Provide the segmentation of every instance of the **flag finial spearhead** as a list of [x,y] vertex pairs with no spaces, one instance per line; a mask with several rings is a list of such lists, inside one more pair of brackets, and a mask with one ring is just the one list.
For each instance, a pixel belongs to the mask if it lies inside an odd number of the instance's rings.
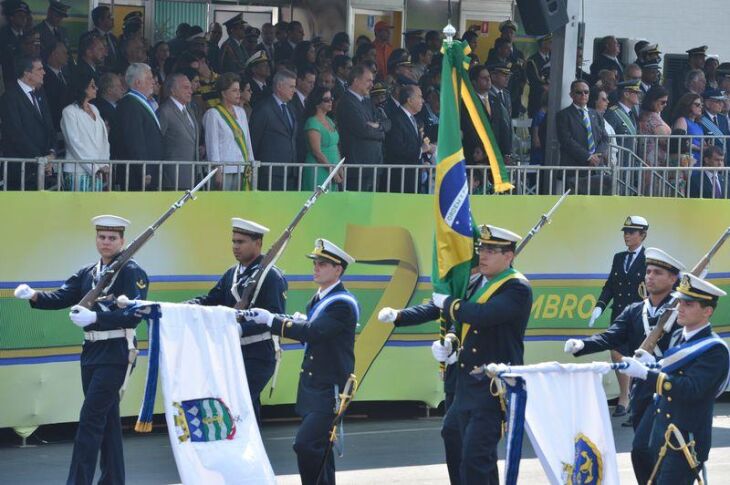
[[443,31],[442,31],[446,39],[446,42],[450,44],[453,42],[453,39],[456,34],[456,30],[453,25],[449,22],[444,28]]

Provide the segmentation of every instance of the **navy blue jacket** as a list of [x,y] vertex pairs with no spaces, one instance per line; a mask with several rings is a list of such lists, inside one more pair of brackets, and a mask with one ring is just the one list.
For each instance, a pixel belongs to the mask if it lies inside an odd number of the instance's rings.
[[[613,350],[623,347],[632,353],[641,346],[646,336],[642,316],[644,302],[640,301],[629,305],[613,322],[609,328],[604,332],[594,335],[583,340],[585,347],[574,354],[576,357],[606,350]],[[653,388],[646,386],[644,381],[635,378],[632,399],[649,400],[654,392]],[[662,353],[666,351],[670,344],[671,331],[664,334],[657,344]],[[653,318],[647,314],[647,318],[650,328],[654,328],[661,315],[660,309]],[[660,304],[664,305],[672,299],[669,295]],[[677,326],[675,322],[673,329]]]
[[455,400],[453,405],[459,410],[486,409],[499,410],[499,401],[490,394],[490,379],[479,380],[469,374],[474,368],[491,363],[501,363],[515,365],[522,365],[524,356],[524,337],[530,314],[532,303],[532,291],[529,282],[516,278],[507,281],[484,303],[479,303],[455,299],[451,296],[444,301],[444,316],[449,326],[457,322],[470,324],[470,329],[461,343],[462,347],[459,357]]
[[628,273],[624,272],[624,264],[628,251],[619,252],[614,255],[610,272],[598,299],[596,306],[603,309],[607,308],[612,301],[613,303],[611,307],[612,311],[611,319],[612,323],[629,304],[643,300],[643,296],[639,292],[639,288],[643,286],[646,269],[645,256],[645,248],[642,247],[641,251],[636,255]]
[[[672,423],[678,427],[688,441],[690,432],[696,443],[695,451],[700,462],[706,461],[711,447],[713,411],[715,396],[718,389],[728,374],[730,365],[727,349],[721,345],[715,345],[683,367],[668,374],[653,371],[649,371],[646,381],[647,386],[655,390],[659,396],[659,401],[656,406],[654,421],[651,433],[650,446],[656,453],[664,443],[664,434],[668,425]],[[713,333],[709,325],[699,332],[688,341],[691,342],[708,337]],[[683,331],[679,328],[674,334]],[[665,376],[662,383],[660,376]]]
[[[277,267],[273,267],[266,275],[256,299],[252,302],[251,307],[262,308],[276,314],[286,313],[286,297],[288,286],[286,279]],[[231,291],[234,275],[238,265],[234,265],[226,271],[213,288],[205,295],[189,300],[188,303],[197,304],[205,306],[215,306],[219,305],[233,308],[237,302]],[[271,339],[245,346],[244,357],[249,358],[262,358],[268,360],[274,360],[274,348]],[[237,292],[240,297],[245,284],[260,265],[263,255],[261,255],[249,264],[239,278],[237,286]],[[257,325],[247,324],[242,326],[244,337],[268,332],[269,328],[265,325]]]
[[[440,315],[440,309],[430,302],[429,303],[406,308],[399,311],[398,316],[394,324],[397,327],[412,326],[438,320]],[[450,365],[446,367],[444,378],[444,392],[453,394],[456,389],[456,380],[457,372],[455,372],[457,365]]]
[[[72,276],[57,290],[38,292],[36,301],[30,301],[31,308],[56,310],[70,307],[79,303],[86,293],[93,288],[97,262],[82,268]],[[125,338],[116,338],[102,341],[84,341],[83,348],[80,360],[82,365],[115,364],[128,364],[128,347]],[[134,260],[130,260],[121,270],[106,294],[117,297],[123,295],[131,299],[146,299],[148,290],[148,275]],[[84,331],[104,331],[125,328],[136,328],[141,320],[131,309],[122,309],[113,304],[104,304],[96,303],[92,309],[98,313],[97,322],[84,328]]]
[[[350,302],[339,300],[328,304],[316,317],[302,323],[292,321],[282,316],[278,316],[274,319],[271,330],[273,334],[299,341],[306,344],[300,375],[297,397],[296,411],[301,417],[312,412],[332,413],[334,409],[336,389],[342,390],[355,365],[354,344],[359,310]],[[326,300],[334,294],[346,292],[343,283],[338,283],[322,301]],[[307,304],[307,314],[311,315],[313,300]]]

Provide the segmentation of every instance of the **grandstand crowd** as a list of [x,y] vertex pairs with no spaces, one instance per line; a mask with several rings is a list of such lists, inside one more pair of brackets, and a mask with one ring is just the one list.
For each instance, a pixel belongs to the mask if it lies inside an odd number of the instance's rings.
[[[405,30],[402,48],[394,48],[393,26],[382,20],[375,24],[372,35],[352,39],[343,31],[326,40],[320,37],[305,39],[303,26],[297,21],[264,24],[261,29],[248,25],[241,14],[207,29],[180,23],[173,39],[152,44],[143,35],[143,13],[132,11],[123,18],[123,35],[112,35],[115,20],[108,6],[98,6],[90,13],[94,27],[72,47],[63,25],[69,6],[50,0],[46,19],[34,25],[27,3],[17,0],[6,0],[1,4],[6,23],[0,30],[0,64],[4,91],[0,99],[2,159],[44,159],[64,162],[43,164],[6,161],[0,173],[4,190],[60,189],[69,191],[182,189],[191,187],[200,175],[195,164],[102,163],[106,161],[206,161],[225,165],[214,177],[214,188],[240,191],[252,183],[243,169],[244,162],[259,161],[266,167],[259,171],[259,188],[278,190],[312,188],[329,174],[328,168],[344,157],[346,166],[413,166],[395,171],[351,170],[335,175],[334,187],[343,190],[427,192],[438,141],[442,35],[439,31]],[[653,135],[630,146],[648,166],[725,166],[724,136],[730,135],[729,118],[730,64],[708,56],[706,46],[689,49],[687,66],[671,79],[662,80],[660,46],[643,41],[635,45],[635,63],[622,64],[618,39],[608,35],[586,73],[579,47],[576,80],[569,88],[573,103],[557,114],[556,122],[562,166],[598,167],[616,164],[616,153],[609,146],[628,143],[617,135]],[[500,23],[500,34],[484,60],[477,57],[478,27],[458,35],[471,46],[469,76],[487,115],[505,164],[545,165],[552,38],[548,35],[537,39],[537,52],[527,58],[514,44],[518,26],[511,20]],[[469,167],[489,166],[487,152],[469,119],[462,119],[464,154]],[[707,188],[711,197],[724,196],[725,182],[719,174],[699,175],[699,193]],[[515,119],[531,119],[528,149],[521,154],[515,145]],[[490,193],[488,176],[470,181],[473,193]],[[688,135],[672,147],[669,134]],[[305,164],[305,169],[268,164]]]

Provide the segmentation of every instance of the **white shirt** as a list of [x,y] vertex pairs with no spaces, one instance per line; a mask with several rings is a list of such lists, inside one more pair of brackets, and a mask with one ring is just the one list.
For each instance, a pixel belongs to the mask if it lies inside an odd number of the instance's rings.
[[303,106],[305,105],[306,97],[305,95],[298,90],[295,90],[295,93],[299,98]]
[[[205,132],[205,140],[208,160],[212,162],[243,162],[243,156],[236,142],[231,129],[227,123],[216,109],[211,108],[207,110],[203,117],[203,125]],[[254,161],[254,156],[250,136],[248,121],[245,111],[240,106],[234,106],[234,116],[243,132],[249,158],[249,161]],[[224,173],[235,173],[239,172],[239,168],[234,165],[224,166]]]
[[[642,250],[644,245],[640,245],[638,248],[633,251],[633,255],[630,254],[631,258],[629,265],[630,270],[631,266],[636,259],[638,255]],[[627,247],[627,251],[631,251],[628,249]]]
[[317,295],[317,296],[320,300],[327,296],[332,290],[332,289],[340,283],[340,282],[339,278],[335,283],[328,287],[323,290],[318,290]]
[[351,89],[348,89],[349,92],[358,99],[358,101],[362,102],[364,98],[364,97],[359,94],[355,92]]
[[35,107],[35,103],[33,100],[32,94],[31,94],[34,90],[33,88],[22,81],[22,80],[18,79],[17,82],[18,84],[31,102]]
[[[63,109],[60,123],[60,127],[63,134],[66,146],[66,159],[73,160],[110,160],[110,149],[106,125],[95,105],[89,104],[90,108],[94,114],[95,120],[76,103],[72,103]],[[108,164],[92,164],[64,164],[64,172],[78,172],[81,168],[89,175],[93,175],[99,168]]]
[[420,133],[418,130],[417,126],[417,122],[415,119],[414,115],[409,112],[405,107],[401,105],[400,107],[404,113],[405,113],[420,140]]
[[703,326],[697,329],[691,331],[687,331],[687,329],[683,327],[682,334],[682,335],[685,341],[687,341],[705,328],[711,325],[710,321]]

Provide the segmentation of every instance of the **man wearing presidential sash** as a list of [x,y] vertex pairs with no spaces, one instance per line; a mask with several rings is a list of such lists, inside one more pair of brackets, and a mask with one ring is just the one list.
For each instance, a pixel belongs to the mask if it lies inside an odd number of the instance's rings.
[[[353,295],[344,288],[341,278],[348,265],[353,263],[354,259],[339,247],[325,239],[317,239],[312,253],[307,256],[313,260],[314,281],[318,286],[318,291],[306,307],[306,316],[296,313],[291,317],[284,315],[275,315],[265,309],[255,308],[243,314],[248,323],[244,327],[253,323],[269,325],[273,334],[297,340],[305,344],[297,395],[296,412],[303,418],[294,443],[302,485],[331,485],[335,483],[335,473],[334,458],[328,444],[331,427],[339,405],[339,399],[354,368],[355,361],[354,352],[355,333],[359,318],[359,304]],[[322,462],[325,468],[320,472]]]
[[433,303],[440,308],[448,326],[454,325],[456,332],[456,345],[449,339],[433,342],[432,351],[436,360],[457,365],[455,400],[447,412],[458,420],[462,441],[462,456],[460,468],[460,481],[461,485],[480,484],[498,484],[497,445],[502,433],[504,418],[504,404],[499,397],[492,394],[489,380],[480,380],[469,374],[473,370],[489,363],[523,364],[524,345],[523,341],[532,305],[532,289],[526,278],[512,267],[517,242],[522,238],[511,231],[490,225],[481,225],[479,229],[478,251],[480,276],[470,297],[462,299],[439,293],[433,293]]
[[[28,300],[32,308],[50,310],[72,307],[69,317],[74,324],[83,330],[83,345],[80,358],[82,387],[84,394],[84,400],[80,413],[67,484],[92,484],[99,456],[101,473],[99,483],[121,484],[125,482],[125,475],[120,414],[120,396],[124,389],[136,354],[135,329],[142,319],[132,311],[119,308],[113,301],[97,302],[89,309],[78,304],[87,293],[97,285],[103,272],[119,255],[124,245],[124,232],[130,221],[113,215],[100,215],[91,220],[96,229],[96,246],[101,258],[96,262],[82,268],[68,279],[61,288],[53,291],[37,291],[23,283],[15,289],[15,297]],[[129,260],[117,273],[109,287],[104,289],[103,296],[118,297],[124,295],[131,299],[146,299],[148,287],[148,274],[133,260]]]
[[[703,473],[703,464],[708,458],[711,442],[714,400],[727,388],[730,368],[730,352],[722,339],[712,331],[710,320],[717,305],[718,298],[727,294],[714,285],[691,274],[684,274],[677,289],[672,295],[679,300],[677,322],[682,328],[675,331],[671,336],[670,347],[659,362],[661,370],[650,370],[645,364],[655,361],[651,355],[645,354],[639,359],[624,357],[623,361],[629,365],[622,372],[632,377],[645,380],[648,387],[654,390],[657,395],[654,405],[647,412],[654,413],[650,431],[649,446],[656,460],[652,474],[652,484],[692,484]],[[640,428],[647,424],[646,418]]]
[[[192,299],[188,303],[210,306],[222,305],[233,308],[241,298],[242,293],[249,280],[260,267],[263,256],[261,252],[264,235],[269,232],[268,228],[252,221],[232,217],[232,250],[237,263],[226,271],[213,288],[205,295]],[[256,418],[260,423],[260,394],[274,373],[276,362],[276,346],[270,330],[264,326],[243,326],[241,338],[241,347],[248,386]],[[280,270],[274,266],[267,273],[255,298],[251,304],[275,313],[285,313],[287,282]]]

